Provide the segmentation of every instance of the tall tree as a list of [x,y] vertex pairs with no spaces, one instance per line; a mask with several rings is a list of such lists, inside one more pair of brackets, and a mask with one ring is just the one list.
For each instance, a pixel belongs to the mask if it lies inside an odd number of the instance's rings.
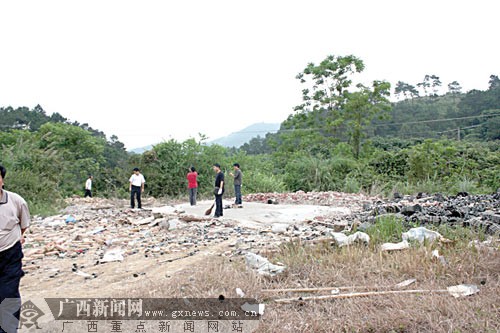
[[431,86],[431,76],[429,75],[425,75],[424,80],[421,82],[417,84],[417,88],[418,87],[423,90],[423,95],[426,96],[427,96],[428,92],[428,88],[432,87]]
[[500,80],[498,76],[496,75],[490,75],[489,85],[489,89],[492,90],[497,88],[500,87]]
[[348,89],[352,84],[351,75],[364,71],[364,64],[362,60],[352,55],[344,56],[338,56],[330,55],[318,65],[311,63],[300,73],[296,77],[302,83],[310,86],[302,90],[302,95],[303,103],[295,107],[293,110],[306,113],[311,111],[320,116],[322,124],[331,131],[334,131],[342,122],[340,118],[340,110],[346,100],[346,93]]
[[448,92],[451,94],[457,94],[461,93],[462,88],[458,82],[456,81],[454,81],[448,84]]
[[342,112],[343,118],[350,132],[351,143],[353,148],[353,152],[356,159],[359,158],[361,144],[361,140],[364,135],[364,130],[377,115],[381,120],[392,107],[388,98],[390,95],[390,83],[383,81],[374,81],[371,87],[367,87],[360,84],[356,86],[360,90],[347,94],[347,101],[344,106]]
[[435,75],[431,75],[430,77],[432,90],[433,92],[433,96],[438,96],[439,87],[441,87],[442,83],[439,77]]

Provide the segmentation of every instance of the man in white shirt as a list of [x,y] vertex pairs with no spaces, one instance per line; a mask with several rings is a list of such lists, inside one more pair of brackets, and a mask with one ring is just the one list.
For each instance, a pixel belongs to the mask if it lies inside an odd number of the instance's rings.
[[24,273],[22,269],[22,257],[23,259],[22,245],[24,241],[23,235],[30,223],[30,213],[26,202],[22,197],[15,193],[3,189],[5,174],[6,176],[6,169],[0,165],[0,305],[0,332],[17,332],[17,327],[19,319],[19,311],[21,303],[19,288],[20,280]]
[[91,193],[92,188],[92,184],[93,176],[91,175],[90,174],[87,180],[86,179],[85,188],[85,193],[84,197],[91,197],[92,199],[92,191]]
[[142,208],[141,199],[141,195],[144,190],[145,179],[138,168],[134,168],[133,173],[129,180],[130,184],[129,188],[131,195],[131,208],[135,208],[135,204],[134,195],[137,199],[137,205],[140,210]]

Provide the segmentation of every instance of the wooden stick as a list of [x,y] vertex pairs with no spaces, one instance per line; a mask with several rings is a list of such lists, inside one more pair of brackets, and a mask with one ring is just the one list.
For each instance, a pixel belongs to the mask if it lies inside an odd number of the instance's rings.
[[410,280],[406,280],[398,284],[390,286],[354,286],[330,287],[308,288],[300,288],[278,289],[263,289],[262,292],[267,293],[293,292],[319,292],[337,290],[349,290],[362,289],[366,290],[375,289],[383,289],[402,288],[407,286],[417,281],[412,279]]
[[276,299],[275,302],[280,303],[289,304],[289,303],[306,301],[315,300],[340,299],[348,298],[361,297],[377,296],[384,295],[407,294],[426,293],[448,293],[448,290],[391,290],[389,291],[378,291],[366,292],[354,293],[331,295],[315,296],[296,298]]

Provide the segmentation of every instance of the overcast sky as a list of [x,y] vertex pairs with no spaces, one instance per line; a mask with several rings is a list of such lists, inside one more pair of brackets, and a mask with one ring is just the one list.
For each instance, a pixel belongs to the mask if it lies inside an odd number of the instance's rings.
[[466,90],[487,88],[490,74],[500,74],[500,45],[499,41],[500,1],[484,0],[467,1],[429,0],[414,1],[332,0],[283,1],[273,0],[232,1],[204,0],[182,1],[67,1],[0,1],[0,106],[34,106],[39,103],[49,114],[57,112],[73,121],[88,123],[110,135],[114,134],[131,149],[171,138],[182,140],[203,133],[214,139],[258,122],[282,122],[292,111],[293,106],[299,103],[302,89],[295,77],[309,62],[319,62],[329,54],[340,55],[354,54],[364,60],[366,68],[360,80],[366,83],[375,79],[390,81],[393,85],[399,80],[416,84],[427,74],[439,75],[444,85],[456,79]]

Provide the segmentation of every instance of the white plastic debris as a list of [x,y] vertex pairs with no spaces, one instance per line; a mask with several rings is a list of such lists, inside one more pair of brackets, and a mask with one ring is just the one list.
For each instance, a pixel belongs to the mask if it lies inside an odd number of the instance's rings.
[[120,248],[114,248],[116,249],[111,249],[105,252],[104,256],[103,257],[100,261],[101,263],[108,262],[119,261],[123,261],[124,259],[123,255],[124,251]]
[[438,250],[436,249],[432,251],[432,256],[437,259],[442,263],[440,264],[447,265],[446,259],[442,256],[440,255]]
[[286,233],[288,228],[288,225],[286,224],[280,223],[276,223],[272,225],[272,232],[275,233],[279,234]]
[[368,234],[361,232],[357,232],[349,236],[344,235],[346,234],[335,232],[331,232],[330,234],[334,239],[338,246],[341,247],[348,245],[350,245],[356,242],[362,242],[366,244],[368,244],[370,240],[370,238]]
[[381,245],[381,251],[394,251],[407,249],[409,248],[409,244],[408,241],[404,240],[402,242],[396,243],[385,243]]
[[89,235],[94,235],[102,232],[106,230],[106,228],[101,226],[96,227],[94,230],[93,230],[87,233]]
[[237,295],[242,298],[245,297],[245,293],[241,290],[243,289],[237,288],[235,290]]
[[479,288],[476,285],[462,284],[461,285],[451,286],[447,288],[448,292],[453,296],[457,298],[460,297],[468,296],[473,295],[479,292]]
[[443,238],[441,234],[437,232],[428,229],[424,227],[416,227],[418,228],[413,228],[408,231],[409,232],[403,233],[402,232],[402,236],[403,240],[412,241],[412,240],[416,240],[421,243],[422,243],[426,240],[432,242]]
[[285,266],[281,266],[272,264],[269,260],[259,255],[249,252],[245,256],[247,266],[253,269],[256,269],[258,273],[262,275],[273,276],[283,272],[286,268]]

